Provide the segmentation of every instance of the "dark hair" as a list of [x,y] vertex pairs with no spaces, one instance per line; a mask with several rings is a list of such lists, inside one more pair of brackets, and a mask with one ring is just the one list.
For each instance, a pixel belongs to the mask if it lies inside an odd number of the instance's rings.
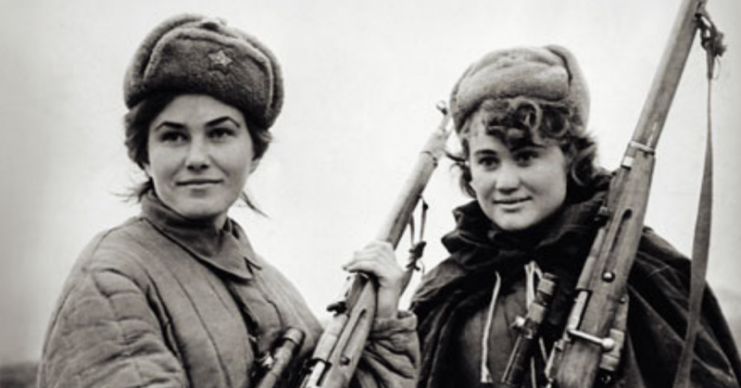
[[[132,108],[124,117],[125,135],[125,144],[127,148],[129,157],[140,169],[144,170],[145,165],[149,163],[148,147],[149,127],[153,120],[181,93],[173,92],[160,92],[150,96]],[[271,133],[265,128],[260,127],[250,120],[246,113],[242,112],[247,124],[247,129],[252,141],[254,155],[252,160],[259,160],[265,153],[272,139]],[[139,200],[150,191],[154,190],[154,185],[151,177],[134,187],[128,197]],[[261,213],[244,191],[239,197],[252,209]]]
[[475,199],[475,192],[470,184],[472,178],[469,163],[470,149],[468,140],[473,120],[482,120],[488,134],[503,142],[507,148],[514,149],[533,144],[533,137],[537,134],[545,141],[559,146],[568,160],[568,194],[573,192],[590,184],[597,173],[596,160],[596,143],[593,137],[585,130],[584,125],[579,118],[572,114],[572,110],[565,104],[526,97],[515,97],[502,99],[488,98],[481,103],[475,112],[466,119],[457,130],[461,143],[461,153],[448,155],[461,172],[459,183],[462,190]]

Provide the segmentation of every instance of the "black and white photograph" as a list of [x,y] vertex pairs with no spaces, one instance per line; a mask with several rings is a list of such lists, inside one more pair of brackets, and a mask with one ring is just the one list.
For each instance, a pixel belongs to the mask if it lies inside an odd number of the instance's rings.
[[0,197],[0,388],[135,387],[341,387],[394,388],[498,387],[741,387],[741,224],[741,126],[741,3],[731,0],[602,0],[320,1],[154,0],[108,1],[0,0],[0,153],[3,157]]

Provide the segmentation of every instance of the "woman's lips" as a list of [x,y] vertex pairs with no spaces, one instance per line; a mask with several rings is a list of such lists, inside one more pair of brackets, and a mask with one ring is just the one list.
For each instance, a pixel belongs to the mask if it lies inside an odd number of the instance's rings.
[[513,211],[517,210],[522,207],[524,203],[530,200],[530,197],[525,197],[521,198],[517,198],[494,200],[494,204],[501,209],[507,211]]
[[191,180],[180,181],[176,183],[179,186],[183,186],[187,187],[196,188],[206,187],[219,184],[222,180],[214,179],[193,179]]
[[504,204],[504,205],[521,203],[526,201],[529,200],[529,197],[523,197],[521,198],[512,198],[495,200],[494,203],[497,204]]

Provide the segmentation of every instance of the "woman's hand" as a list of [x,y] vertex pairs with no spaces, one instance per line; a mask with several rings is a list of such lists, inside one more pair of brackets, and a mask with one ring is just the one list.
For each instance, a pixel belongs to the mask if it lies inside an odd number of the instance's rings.
[[403,277],[404,271],[398,264],[392,247],[390,243],[382,241],[374,241],[365,246],[361,251],[356,251],[352,259],[342,267],[349,272],[362,272],[374,276],[378,281],[377,308],[376,316],[379,318],[388,318],[396,316],[401,292],[401,281]]

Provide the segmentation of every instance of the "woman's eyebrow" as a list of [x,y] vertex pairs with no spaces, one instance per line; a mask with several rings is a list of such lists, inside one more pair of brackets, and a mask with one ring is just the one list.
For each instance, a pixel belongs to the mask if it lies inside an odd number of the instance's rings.
[[213,126],[224,123],[225,122],[231,122],[238,128],[242,126],[237,122],[237,121],[232,118],[228,116],[223,116],[211,120],[206,123],[206,126]]
[[531,142],[528,141],[528,142],[524,144],[518,145],[512,149],[511,148],[511,152],[519,152],[525,150],[541,150],[545,149],[549,146],[548,145]]
[[495,150],[489,149],[479,149],[474,152],[473,155],[496,155],[498,154]]
[[156,126],[153,131],[156,131],[164,127],[175,129],[184,129],[187,127],[186,126],[180,123],[168,121],[164,121]]

